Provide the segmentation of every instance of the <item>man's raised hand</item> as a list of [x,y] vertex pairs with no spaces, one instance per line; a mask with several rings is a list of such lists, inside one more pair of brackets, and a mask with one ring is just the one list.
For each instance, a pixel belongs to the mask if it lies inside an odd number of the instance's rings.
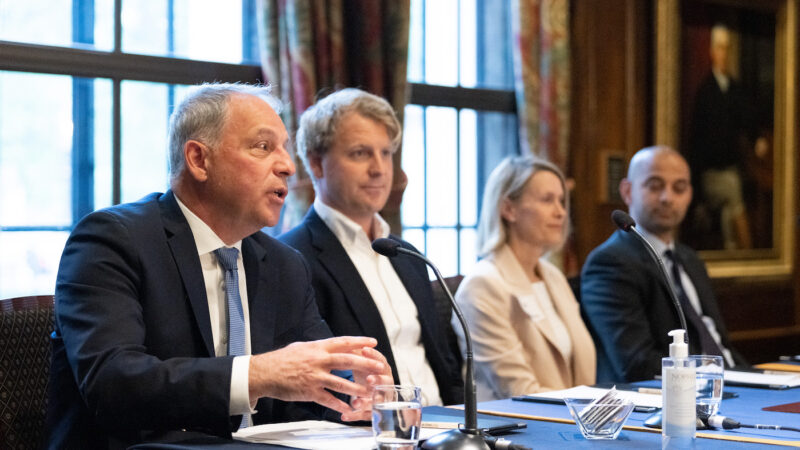
[[[391,371],[384,357],[372,348],[377,345],[376,339],[365,337],[354,337],[344,336],[309,342],[295,342],[281,349],[251,357],[249,371],[249,387],[251,403],[262,397],[269,397],[286,401],[312,401],[336,411],[342,413],[342,420],[368,420],[369,412],[361,408],[353,412],[350,406],[330,393],[326,389],[356,398],[371,398],[371,381],[377,384],[386,380],[386,373],[391,385]],[[352,382],[329,372],[333,370],[352,370],[357,382]]]

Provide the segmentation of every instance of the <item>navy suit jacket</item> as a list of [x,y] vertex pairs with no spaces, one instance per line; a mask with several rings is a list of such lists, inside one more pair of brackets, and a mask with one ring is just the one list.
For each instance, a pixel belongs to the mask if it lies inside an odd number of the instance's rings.
[[[597,382],[627,382],[650,379],[661,372],[661,358],[667,356],[671,339],[667,334],[670,330],[680,328],[680,323],[669,293],[657,266],[651,259],[642,243],[629,233],[617,230],[608,240],[591,252],[583,268],[581,278],[581,312],[595,341],[598,359]],[[704,314],[712,318],[722,338],[723,345],[731,351],[737,364],[746,364],[744,360],[730,345],[705,266],[692,249],[678,242],[675,249],[697,292]],[[689,324],[690,354],[699,354],[697,331]]]
[[[395,360],[386,331],[378,309],[361,277],[340,242],[312,207],[301,224],[277,238],[301,252],[311,266],[314,290],[320,313],[336,336],[359,335],[374,337],[378,342],[377,349],[388,359],[395,380],[399,380]],[[427,359],[434,373],[444,405],[463,403],[463,385],[460,368],[454,356],[448,349],[444,326],[450,326],[439,322],[430,282],[425,264],[415,258],[402,255],[391,259],[392,265],[416,306],[421,327],[421,337]],[[396,237],[391,235],[405,247],[417,251],[412,246]]]
[[[167,430],[188,429],[229,437],[232,428],[229,412],[232,357],[215,357],[205,285],[193,234],[172,193],[152,194],[135,203],[116,206],[90,214],[78,223],[66,244],[60,264],[56,287],[56,314],[47,423],[49,448],[98,448],[124,446],[145,440]],[[330,329],[319,316],[306,263],[296,251],[259,232],[242,240],[242,252],[247,284],[252,354],[278,349],[293,342],[331,337]],[[324,410],[316,405],[261,399],[256,406],[255,423],[320,418]]]

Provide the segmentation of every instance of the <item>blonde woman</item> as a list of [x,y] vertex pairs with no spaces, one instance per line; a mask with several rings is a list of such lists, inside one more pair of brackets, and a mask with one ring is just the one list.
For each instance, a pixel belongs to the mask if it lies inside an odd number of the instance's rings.
[[[565,388],[595,382],[596,358],[593,341],[581,318],[578,304],[562,272],[543,258],[549,252],[560,248],[565,240],[568,228],[568,209],[564,177],[558,168],[546,161],[531,157],[520,156],[505,158],[492,173],[486,186],[478,231],[478,249],[481,259],[472,272],[465,277],[456,294],[456,298],[470,327],[473,341],[479,400],[507,398],[511,396]],[[464,348],[464,336],[459,332],[460,343]]]

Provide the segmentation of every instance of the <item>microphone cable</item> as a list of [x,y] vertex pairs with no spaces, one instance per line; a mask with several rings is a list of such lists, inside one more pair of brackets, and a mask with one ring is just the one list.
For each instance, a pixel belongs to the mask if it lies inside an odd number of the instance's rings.
[[754,425],[748,424],[744,424],[731,418],[719,415],[715,415],[705,418],[701,418],[702,421],[712,428],[729,430],[731,429],[746,428],[772,430],[783,430],[800,432],[800,428],[777,425],[755,424]]

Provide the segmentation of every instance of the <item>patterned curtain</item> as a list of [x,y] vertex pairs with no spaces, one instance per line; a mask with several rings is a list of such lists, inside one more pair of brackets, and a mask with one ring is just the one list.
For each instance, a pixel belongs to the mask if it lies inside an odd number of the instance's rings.
[[[282,115],[291,135],[296,131],[299,116],[320,96],[345,87],[358,87],[387,99],[401,118],[405,102],[410,0],[260,0],[258,10],[258,27],[262,66],[266,82],[273,85],[276,93],[288,106]],[[290,183],[290,193],[277,232],[285,231],[299,223],[313,200],[313,188],[300,160],[296,158],[297,174]],[[399,231],[399,206],[406,179],[400,168],[400,150],[394,158],[394,180],[393,193],[382,213],[395,231]]]
[[512,20],[515,86],[519,124],[521,152],[535,154],[548,159],[565,171],[568,153],[570,94],[569,35],[569,0],[513,0]]
[[[570,99],[569,21],[569,0],[513,0],[512,18],[514,75],[521,153],[531,153],[553,162],[567,175]],[[569,237],[562,250],[551,255],[551,260],[569,276],[579,274],[580,267],[573,239]]]

